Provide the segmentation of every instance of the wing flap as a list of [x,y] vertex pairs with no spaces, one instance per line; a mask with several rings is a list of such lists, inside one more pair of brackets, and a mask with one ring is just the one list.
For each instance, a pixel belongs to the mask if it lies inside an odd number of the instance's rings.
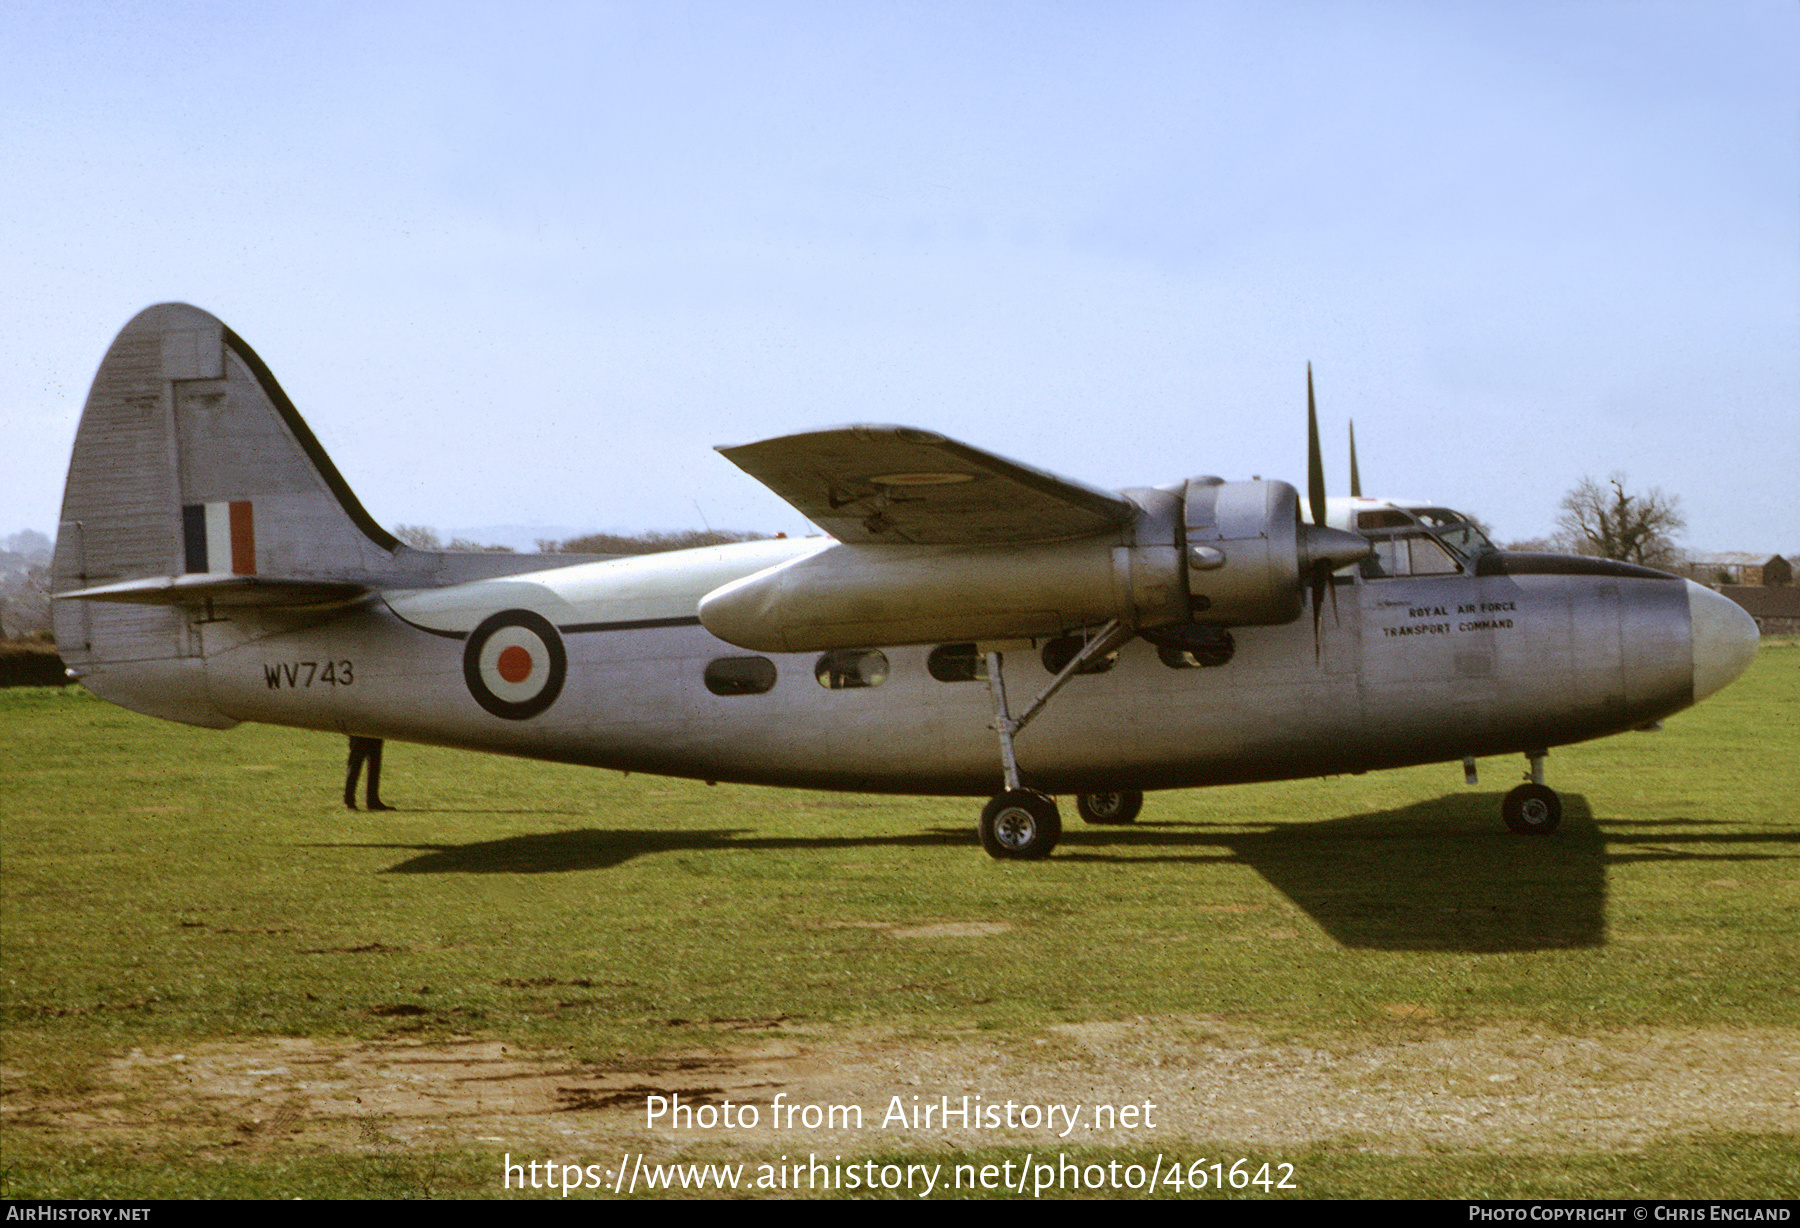
[[1063,540],[1121,528],[1135,520],[1139,509],[1122,496],[1015,462],[927,431],[892,425],[861,425],[785,436],[717,450],[840,541],[859,544],[895,542],[928,545],[979,545]]

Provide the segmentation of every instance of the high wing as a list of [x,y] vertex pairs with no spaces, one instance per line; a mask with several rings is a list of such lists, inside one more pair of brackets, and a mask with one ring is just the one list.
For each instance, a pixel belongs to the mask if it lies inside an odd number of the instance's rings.
[[893,425],[857,425],[779,437],[717,450],[841,542],[856,544],[970,545],[1058,541],[1121,528],[1131,523],[1140,509],[1121,496],[1015,462],[923,430]]

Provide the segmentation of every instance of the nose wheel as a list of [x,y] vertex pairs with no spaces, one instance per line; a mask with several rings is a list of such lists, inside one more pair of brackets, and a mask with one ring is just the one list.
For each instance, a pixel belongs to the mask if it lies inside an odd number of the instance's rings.
[[1060,839],[1062,828],[1059,811],[1053,799],[1031,790],[1013,789],[997,795],[984,807],[979,824],[980,837],[986,853],[997,859],[1035,860],[1047,857]]
[[1522,784],[1508,793],[1503,802],[1503,818],[1510,829],[1517,833],[1547,835],[1554,831],[1560,822],[1562,808],[1559,795],[1552,789],[1538,784]]
[[1509,792],[1503,801],[1502,812],[1505,823],[1512,831],[1524,834],[1548,835],[1558,827],[1562,813],[1560,795],[1543,783],[1543,762],[1548,752],[1539,750],[1528,753],[1530,780]]

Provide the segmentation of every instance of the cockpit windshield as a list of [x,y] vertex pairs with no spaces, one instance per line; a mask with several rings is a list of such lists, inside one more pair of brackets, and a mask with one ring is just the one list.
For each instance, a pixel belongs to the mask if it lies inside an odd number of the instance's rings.
[[1403,576],[1455,574],[1479,555],[1495,547],[1468,517],[1446,508],[1400,508],[1391,506],[1357,512],[1355,529],[1370,541],[1375,550],[1360,566],[1361,575],[1369,579]]
[[1441,508],[1414,508],[1411,512],[1442,541],[1469,559],[1495,549],[1492,543],[1470,519],[1453,510]]

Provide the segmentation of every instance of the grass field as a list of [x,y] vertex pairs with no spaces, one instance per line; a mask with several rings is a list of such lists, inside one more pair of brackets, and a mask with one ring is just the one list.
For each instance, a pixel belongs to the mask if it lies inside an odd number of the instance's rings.
[[[1800,1195],[1800,646],[1768,645],[1742,681],[1659,731],[1555,751],[1548,767],[1567,809],[1554,838],[1512,836],[1497,812],[1523,761],[1484,761],[1477,789],[1452,764],[1352,778],[1153,795],[1132,829],[1073,828],[1047,863],[994,863],[974,841],[972,803],[705,786],[397,745],[387,752],[384,816],[341,809],[342,740],[258,726],[217,734],[136,717],[75,691],[0,690],[4,1005],[3,1195],[10,1197],[502,1196],[504,1156],[617,1169],[627,1158],[763,1163],[1014,1165],[1060,1153],[1082,1166],[1224,1163],[1200,1190],[1162,1180],[1132,1196],[1769,1197]],[[1155,1105],[1156,1124],[916,1130],[879,1125],[888,1109],[969,1095],[990,1104]],[[688,1105],[761,1105],[756,1129],[647,1126],[647,1097],[681,1095]],[[775,1095],[789,1104],[860,1104],[865,1127],[769,1129]],[[1294,1189],[1229,1185],[1238,1158],[1292,1168]]]

